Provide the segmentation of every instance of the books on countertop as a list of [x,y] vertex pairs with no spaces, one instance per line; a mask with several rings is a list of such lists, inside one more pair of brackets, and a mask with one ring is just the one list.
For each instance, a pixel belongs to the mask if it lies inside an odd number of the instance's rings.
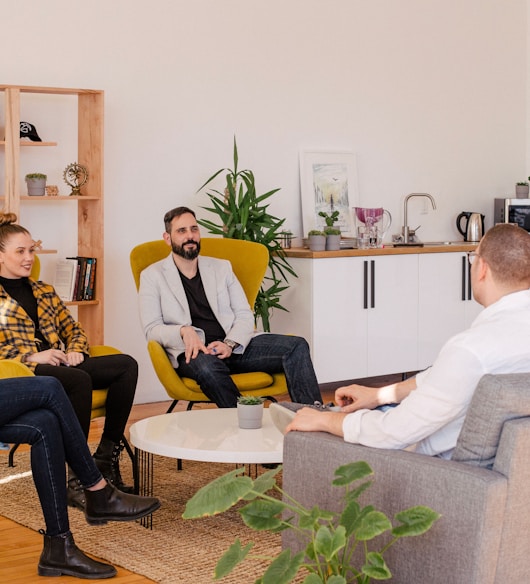
[[94,298],[96,271],[96,258],[92,257],[77,256],[64,259],[57,260],[54,287],[60,298],[64,301],[74,301],[93,300]]

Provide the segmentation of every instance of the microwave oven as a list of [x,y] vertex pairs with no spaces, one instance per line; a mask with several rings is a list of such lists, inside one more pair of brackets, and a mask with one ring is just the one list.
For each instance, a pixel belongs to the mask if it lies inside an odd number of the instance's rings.
[[530,232],[530,198],[525,199],[511,198],[496,198],[494,205],[494,223],[511,223],[516,224]]

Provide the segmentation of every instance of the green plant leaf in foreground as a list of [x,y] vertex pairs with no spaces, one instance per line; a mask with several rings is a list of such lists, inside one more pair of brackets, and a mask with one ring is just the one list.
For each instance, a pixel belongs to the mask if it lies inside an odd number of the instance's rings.
[[244,468],[238,468],[216,479],[203,487],[187,502],[185,510],[182,516],[185,519],[190,519],[214,515],[225,511],[247,495],[252,488],[253,482],[251,478],[247,476],[236,476],[244,472]]
[[422,506],[416,506],[400,512],[395,515],[396,520],[403,524],[394,528],[391,533],[396,537],[417,536],[422,534],[429,530],[433,524],[440,516],[440,515],[428,507]]
[[[261,578],[256,579],[255,584],[290,584],[296,576],[303,577],[303,584],[369,584],[374,580],[387,580],[393,578],[384,558],[384,553],[402,537],[420,535],[427,532],[440,515],[428,507],[416,506],[396,514],[394,519],[401,524],[394,528],[386,515],[369,504],[362,506],[356,498],[370,485],[371,481],[356,485],[352,484],[374,473],[366,462],[355,462],[339,467],[335,472],[334,486],[345,486],[343,512],[328,511],[315,506],[307,508],[284,492],[275,482],[274,477],[280,469],[272,469],[253,481],[248,476],[239,476],[244,469],[236,469],[215,480],[201,489],[189,500],[183,518],[208,516],[226,510],[241,500],[251,501],[239,510],[245,524],[255,530],[267,530],[273,532],[292,528],[300,537],[305,549],[293,556],[290,549],[286,549],[274,557],[249,554],[252,544],[243,546],[238,539],[222,557],[215,568],[215,579],[222,578],[244,559],[272,560]],[[284,497],[279,501],[266,493],[272,489]],[[389,530],[394,538],[387,536],[378,544],[376,538]],[[378,549],[369,550],[368,540]]]
[[282,522],[278,515],[285,509],[285,504],[280,501],[262,500],[256,499],[244,507],[239,511],[246,525],[251,528],[258,531],[269,530],[276,530],[282,526]]
[[286,549],[279,554],[268,567],[263,576],[262,580],[263,584],[289,584],[296,575],[304,560],[304,554],[302,551],[291,558],[291,549]]
[[243,548],[239,539],[236,540],[223,555],[219,560],[214,571],[214,579],[220,579],[224,577],[232,571],[234,567],[245,559],[254,544],[250,543]]
[[366,562],[362,569],[363,573],[371,578],[378,580],[385,580],[391,578],[391,573],[381,554],[376,552],[368,552],[366,556]]

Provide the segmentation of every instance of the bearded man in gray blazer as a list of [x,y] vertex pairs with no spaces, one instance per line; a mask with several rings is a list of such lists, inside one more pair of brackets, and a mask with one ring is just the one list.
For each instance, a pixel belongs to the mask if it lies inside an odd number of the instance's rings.
[[239,393],[229,374],[257,371],[269,373],[285,373],[290,397],[295,402],[310,404],[322,400],[307,342],[302,337],[264,333],[255,333],[254,318],[243,290],[233,271],[229,261],[200,255],[200,232],[194,211],[186,207],[178,207],[167,212],[164,217],[165,231],[163,236],[171,251],[167,258],[151,265],[142,272],[139,293],[141,318],[146,338],[160,343],[165,349],[174,367],[179,370],[179,374],[196,380],[205,394],[220,407],[235,407]]

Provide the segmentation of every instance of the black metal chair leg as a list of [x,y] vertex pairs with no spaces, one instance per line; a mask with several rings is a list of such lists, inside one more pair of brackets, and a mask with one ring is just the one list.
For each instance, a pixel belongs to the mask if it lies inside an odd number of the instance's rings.
[[13,444],[9,452],[8,459],[8,466],[10,467],[14,467],[14,455],[19,446],[19,444]]

